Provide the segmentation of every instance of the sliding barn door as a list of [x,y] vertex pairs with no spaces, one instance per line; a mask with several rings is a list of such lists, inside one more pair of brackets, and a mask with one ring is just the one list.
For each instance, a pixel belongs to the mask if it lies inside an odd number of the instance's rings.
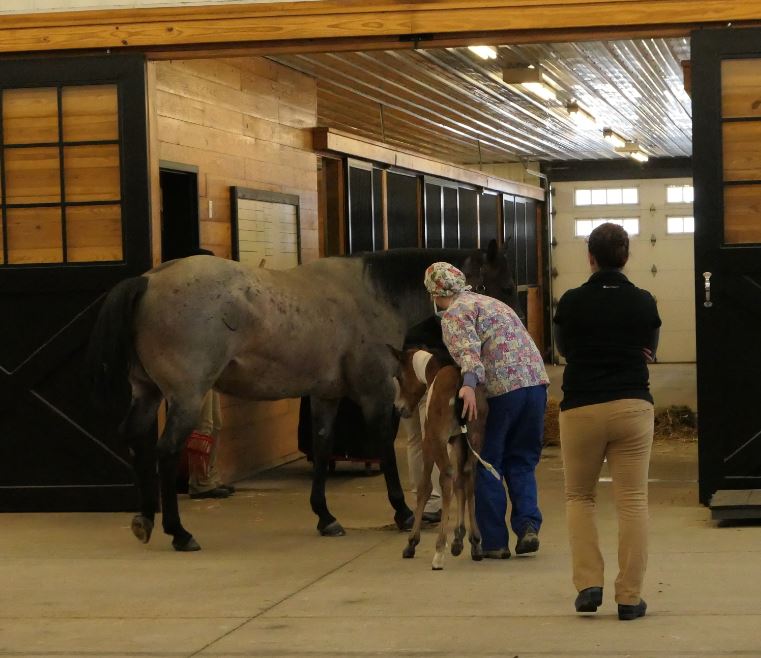
[[135,505],[135,493],[126,448],[115,440],[109,423],[94,413],[83,378],[83,353],[103,294],[121,279],[147,270],[151,262],[150,246],[146,128],[145,62],[141,56],[107,56],[3,61],[0,72],[0,511],[127,509]]

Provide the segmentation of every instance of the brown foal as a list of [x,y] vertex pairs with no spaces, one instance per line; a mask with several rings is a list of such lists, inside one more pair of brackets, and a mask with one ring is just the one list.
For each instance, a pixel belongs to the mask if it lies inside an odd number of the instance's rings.
[[451,547],[452,555],[457,556],[463,551],[465,505],[467,497],[469,517],[471,556],[473,560],[481,560],[483,556],[480,535],[475,518],[474,481],[476,458],[472,450],[478,451],[482,443],[488,407],[483,386],[476,389],[477,418],[467,423],[467,436],[461,429],[465,422],[456,412],[461,379],[460,369],[453,365],[446,364],[428,351],[417,349],[410,349],[403,352],[392,350],[400,365],[396,380],[398,387],[395,405],[403,417],[408,417],[417,412],[418,405],[426,394],[422,444],[423,456],[423,470],[417,482],[417,501],[414,524],[403,552],[403,558],[413,558],[419,542],[423,511],[432,489],[431,474],[434,463],[439,467],[442,496],[442,513],[432,569],[440,571],[443,567],[448,531],[449,514],[453,490],[457,498],[457,522]]

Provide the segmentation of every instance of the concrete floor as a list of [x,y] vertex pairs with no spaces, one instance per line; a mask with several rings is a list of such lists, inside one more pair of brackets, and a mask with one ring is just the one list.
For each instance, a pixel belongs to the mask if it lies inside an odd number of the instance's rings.
[[[329,504],[350,533],[339,540],[319,538],[308,505],[309,467],[303,460],[246,481],[234,497],[222,502],[191,501],[182,496],[183,519],[205,548],[198,554],[176,554],[161,533],[146,547],[131,538],[128,514],[45,514],[0,516],[0,656],[355,656],[372,655],[434,656],[499,655],[548,656],[761,655],[761,605],[749,583],[758,581],[761,528],[752,527],[717,529],[708,520],[708,512],[696,504],[696,445],[660,443],[656,446],[652,471],[653,538],[647,597],[652,612],[646,619],[623,625],[614,618],[615,606],[609,601],[596,619],[578,618],[572,611],[573,596],[562,506],[562,471],[557,448],[548,448],[539,470],[542,506],[545,514],[541,552],[537,557],[476,564],[465,557],[449,558],[443,574],[429,571],[435,534],[427,530],[415,561],[401,560],[405,537],[384,524],[391,520],[381,477],[367,477],[343,464],[329,486]],[[656,404],[694,404],[694,366],[655,366],[651,371]],[[608,563],[615,564],[615,530],[609,498],[609,484],[602,481],[601,526]],[[560,368],[552,368],[553,394],[559,397]],[[612,591],[613,567],[607,582]]]
[[330,507],[348,530],[347,537],[330,539],[318,537],[308,503],[309,466],[302,460],[244,482],[235,497],[219,502],[180,500],[184,520],[204,548],[199,553],[176,554],[161,532],[145,547],[129,533],[130,514],[8,514],[0,516],[0,656],[505,656],[538,657],[635,656],[761,656],[761,527],[716,528],[697,501],[695,444],[658,443],[652,465],[652,548],[645,596],[650,606],[647,618],[626,623],[617,621],[612,597],[616,535],[608,482],[601,481],[601,532],[607,564],[608,599],[595,618],[575,615],[563,508],[561,463],[557,447],[548,449],[539,468],[541,503],[545,516],[540,553],[534,557],[475,563],[465,556],[448,558],[443,573],[429,570],[435,535],[426,530],[416,560],[401,560],[405,536],[384,526],[392,519],[381,478],[344,464],[329,484]]

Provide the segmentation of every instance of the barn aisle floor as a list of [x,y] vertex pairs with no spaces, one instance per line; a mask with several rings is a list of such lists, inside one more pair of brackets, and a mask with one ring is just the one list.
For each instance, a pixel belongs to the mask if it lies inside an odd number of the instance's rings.
[[[302,460],[246,481],[234,497],[220,502],[181,500],[185,523],[204,547],[198,554],[176,554],[160,532],[147,547],[136,542],[129,531],[130,514],[9,514],[0,516],[0,655],[21,656],[577,656],[757,656],[761,654],[761,603],[756,586],[761,580],[761,527],[716,528],[697,501],[695,443],[657,443],[652,466],[652,550],[645,596],[651,608],[647,618],[625,623],[617,621],[611,596],[595,618],[581,618],[575,614],[562,501],[562,474],[558,448],[548,448],[539,470],[545,523],[538,556],[474,563],[468,557],[448,558],[443,573],[429,570],[435,535],[427,530],[415,560],[401,560],[404,536],[384,526],[391,520],[381,476],[365,476],[361,470],[343,464],[328,486],[332,510],[349,531],[345,538],[319,538],[308,504],[309,465]],[[606,583],[610,595],[615,574],[615,530],[610,502],[610,483],[600,482],[604,552],[610,567]]]

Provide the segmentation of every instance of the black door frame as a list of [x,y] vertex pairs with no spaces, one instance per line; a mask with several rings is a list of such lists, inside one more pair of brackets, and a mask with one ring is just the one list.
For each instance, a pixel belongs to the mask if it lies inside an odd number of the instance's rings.
[[[748,28],[695,31],[692,35],[693,170],[695,193],[695,269],[697,373],[699,420],[699,497],[701,503],[708,505],[713,494],[720,489],[746,489],[761,488],[761,477],[727,477],[725,463],[728,458],[723,440],[733,429],[721,424],[721,407],[724,403],[723,396],[718,395],[717,383],[722,375],[721,366],[717,356],[726,337],[722,336],[717,323],[710,314],[719,312],[718,306],[723,299],[736,302],[743,291],[734,290],[723,282],[721,274],[736,276],[742,281],[742,273],[761,274],[761,244],[724,245],[724,198],[721,64],[723,60],[741,58],[758,58],[761,66],[761,30]],[[710,308],[703,305],[706,300],[703,272],[720,273],[711,279],[712,296],[716,304]]]
[[[31,433],[31,428],[45,426],[54,433],[56,427],[82,441],[91,455],[98,455],[101,465],[108,463],[114,479],[108,483],[95,476],[89,482],[87,464],[82,464],[80,473],[69,482],[56,483],[31,482],[0,487],[0,511],[48,511],[129,509],[135,507],[136,495],[127,451],[106,428],[110,423],[94,416],[81,379],[81,357],[101,301],[106,291],[122,279],[143,273],[152,265],[147,130],[145,57],[139,54],[55,58],[4,59],[0,68],[0,90],[35,87],[57,87],[64,85],[117,84],[122,242],[122,261],[108,262],[28,264],[4,264],[0,266],[0,299],[5,313],[21,312],[25,305],[41,304],[49,317],[51,335],[30,353],[19,353],[19,364],[6,368],[0,367],[0,414],[12,414],[19,408],[28,409],[37,417],[29,421],[30,435],[22,437],[30,452],[23,456],[27,461],[56,459],[44,452]],[[72,391],[83,389],[78,398],[58,400],[68,381]],[[64,310],[56,316],[56,306]],[[23,421],[25,417],[15,417],[15,422]]]

